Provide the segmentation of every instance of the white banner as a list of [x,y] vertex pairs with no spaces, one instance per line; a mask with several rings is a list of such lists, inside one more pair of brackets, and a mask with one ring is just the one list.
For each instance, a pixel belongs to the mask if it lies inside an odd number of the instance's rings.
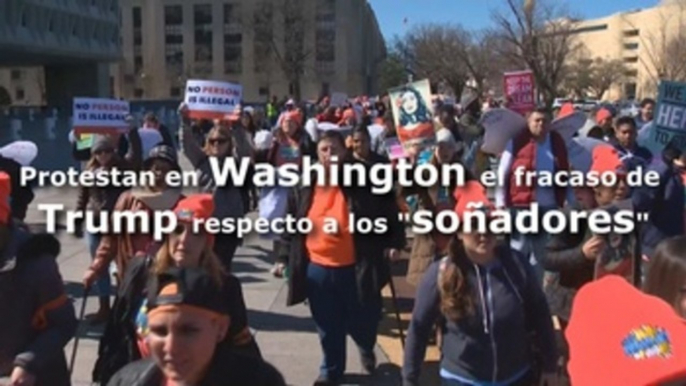
[[128,101],[98,98],[74,98],[73,105],[73,123],[74,129],[77,134],[84,133],[106,133],[119,134],[128,130],[129,126],[126,121],[126,117],[129,113],[130,109]]
[[193,80],[188,80],[186,85],[185,102],[189,109],[190,117],[194,119],[223,119],[224,116],[234,114],[239,107],[242,99],[242,85],[219,81]]

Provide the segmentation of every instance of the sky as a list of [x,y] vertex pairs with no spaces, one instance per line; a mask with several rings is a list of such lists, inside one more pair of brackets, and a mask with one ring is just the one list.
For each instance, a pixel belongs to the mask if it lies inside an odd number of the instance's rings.
[[[491,15],[492,11],[501,7],[505,0],[368,0],[374,10],[384,36],[386,40],[390,40],[396,35],[403,35],[405,31],[414,25],[430,22],[446,22],[457,23],[468,29],[480,29],[488,27],[492,24]],[[607,16],[621,11],[651,7],[658,3],[658,0],[552,0],[566,3],[569,10],[575,15],[586,19]],[[402,22],[405,18],[409,19],[407,25]]]

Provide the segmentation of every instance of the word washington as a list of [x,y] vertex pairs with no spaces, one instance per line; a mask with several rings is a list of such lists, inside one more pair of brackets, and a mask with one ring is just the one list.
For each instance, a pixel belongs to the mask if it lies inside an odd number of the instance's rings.
[[[264,163],[255,164],[252,179],[253,186],[259,187],[334,186],[371,186],[373,194],[386,194],[392,191],[396,177],[399,184],[404,187],[418,186],[423,187],[442,186],[463,185],[465,181],[465,170],[461,164],[434,165],[430,163],[415,165],[406,160],[400,160],[397,165],[385,164],[378,164],[367,166],[361,163],[336,163],[326,166],[309,157],[303,157],[302,165],[290,164],[277,167]],[[155,181],[155,174],[150,171],[137,172],[114,169],[106,171],[79,171],[73,168],[66,171],[39,171],[31,167],[22,168],[20,180],[23,186],[36,181],[39,186],[107,187],[112,186],[127,188],[153,186]],[[240,159],[230,158],[223,159],[209,158],[211,170],[216,185],[220,187],[230,185],[238,187],[246,186],[251,160],[247,158]],[[165,177],[165,182],[168,187],[200,186],[199,175],[194,171],[170,171]]]

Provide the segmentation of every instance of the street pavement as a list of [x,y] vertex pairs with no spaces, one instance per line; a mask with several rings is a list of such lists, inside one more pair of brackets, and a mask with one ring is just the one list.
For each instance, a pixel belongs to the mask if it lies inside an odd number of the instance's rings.
[[[257,235],[249,235],[236,254],[233,265],[234,273],[241,280],[246,304],[249,310],[249,323],[265,359],[281,371],[289,385],[300,386],[310,386],[317,376],[321,357],[321,352],[315,326],[310,316],[309,308],[305,305],[286,307],[287,286],[284,280],[275,278],[269,272],[273,262],[270,257],[271,243],[262,239]],[[384,317],[380,327],[379,345],[376,350],[379,366],[377,373],[372,377],[364,376],[356,347],[348,338],[348,352],[346,385],[398,385],[400,381],[400,368],[402,361],[402,349],[397,328],[398,324],[390,297],[390,291],[388,287],[384,291],[385,298]],[[85,240],[63,232],[57,232],[62,245],[58,261],[67,290],[74,303],[77,315],[81,309],[83,290],[81,278],[90,261]],[[78,350],[72,379],[75,386],[91,385],[91,372],[97,356],[98,339],[103,329],[82,322],[77,333],[79,339]],[[37,210],[38,203],[60,203],[72,209],[76,200],[76,190],[72,188],[41,188],[36,190],[36,197],[29,210],[26,220],[27,224],[45,224],[45,214]],[[402,277],[406,264],[395,266],[397,276],[395,280],[404,329],[406,330],[411,310],[413,290],[406,285]],[[95,312],[97,308],[97,297],[91,295],[86,302],[86,315]],[[426,373],[435,373],[436,349],[430,351],[428,358],[432,360]],[[74,340],[66,347],[67,359],[71,356]],[[427,381],[427,385],[435,383]]]

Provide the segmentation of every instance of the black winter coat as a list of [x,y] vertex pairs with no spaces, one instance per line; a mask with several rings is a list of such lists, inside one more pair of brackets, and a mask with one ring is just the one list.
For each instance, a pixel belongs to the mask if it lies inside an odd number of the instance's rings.
[[[353,236],[356,264],[357,289],[362,303],[378,299],[381,290],[390,280],[390,268],[384,256],[384,251],[389,248],[402,249],[405,245],[405,229],[398,217],[399,211],[396,201],[385,195],[374,195],[369,187],[341,187],[345,196],[349,213],[354,214],[356,219],[367,218],[372,220],[380,218],[386,219],[387,232],[363,234],[356,232]],[[306,278],[309,261],[305,234],[283,234],[278,259],[289,267],[289,291],[287,305],[294,305],[302,302],[307,298]],[[289,196],[287,215],[297,219],[306,218],[312,203],[314,187],[299,187],[292,190]]]

